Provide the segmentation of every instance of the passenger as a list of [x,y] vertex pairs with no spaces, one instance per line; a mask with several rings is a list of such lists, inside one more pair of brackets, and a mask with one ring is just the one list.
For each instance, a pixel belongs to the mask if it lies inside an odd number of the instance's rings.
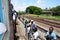
[[29,31],[31,38],[33,35],[34,31],[33,31],[36,27],[36,26],[33,20],[31,20],[31,22],[30,33]]
[[14,40],[16,40],[17,39],[15,35],[16,31],[16,27],[17,23],[16,22],[18,15],[16,11],[14,9],[13,14],[13,28],[14,36]]
[[49,30],[46,35],[46,40],[56,40],[56,34],[53,32],[54,28],[52,27],[50,27]]
[[29,40],[29,33],[31,26],[31,20],[29,20],[29,22],[27,26],[27,28],[28,38]]
[[27,33],[29,33],[31,25],[31,21],[30,19],[27,25]]
[[27,36],[27,27],[28,21],[26,19],[24,23],[25,27],[26,34]]
[[24,23],[26,29],[28,22],[26,19]]
[[14,30],[13,28],[14,32],[15,34],[16,32],[16,25],[17,23],[16,22],[18,14],[17,14],[15,10],[14,9],[13,18],[13,24]]
[[34,40],[38,40],[39,34],[37,28],[36,28],[33,30],[34,32],[33,36]]
[[32,32],[36,27],[36,25],[32,19],[31,24]]

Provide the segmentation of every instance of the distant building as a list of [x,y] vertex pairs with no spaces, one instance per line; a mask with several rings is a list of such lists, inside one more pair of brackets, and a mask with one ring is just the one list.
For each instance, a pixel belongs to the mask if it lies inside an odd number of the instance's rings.
[[42,12],[44,15],[51,16],[53,15],[52,11],[44,11]]

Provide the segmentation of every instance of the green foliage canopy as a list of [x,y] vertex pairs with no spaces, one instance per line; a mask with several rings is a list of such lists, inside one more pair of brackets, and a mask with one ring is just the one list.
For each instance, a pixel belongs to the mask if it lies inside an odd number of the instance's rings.
[[42,9],[38,7],[34,6],[30,6],[26,8],[26,13],[35,14],[40,15],[42,13]]

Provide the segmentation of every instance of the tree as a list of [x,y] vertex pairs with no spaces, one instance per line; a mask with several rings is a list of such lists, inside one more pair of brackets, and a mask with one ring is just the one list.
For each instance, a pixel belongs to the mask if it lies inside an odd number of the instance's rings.
[[42,13],[42,9],[38,7],[34,6],[30,6],[26,8],[26,13],[34,14],[38,14],[38,15]]
[[53,15],[55,15],[60,16],[60,6],[56,6],[58,7],[54,7],[50,9],[53,13]]

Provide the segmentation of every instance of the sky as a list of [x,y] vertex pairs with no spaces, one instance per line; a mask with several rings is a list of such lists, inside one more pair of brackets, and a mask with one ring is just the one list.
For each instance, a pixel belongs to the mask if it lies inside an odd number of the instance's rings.
[[28,6],[36,6],[42,8],[42,9],[55,7],[59,5],[60,5],[60,0],[11,0],[11,2],[13,5],[15,10],[18,11],[25,11]]

